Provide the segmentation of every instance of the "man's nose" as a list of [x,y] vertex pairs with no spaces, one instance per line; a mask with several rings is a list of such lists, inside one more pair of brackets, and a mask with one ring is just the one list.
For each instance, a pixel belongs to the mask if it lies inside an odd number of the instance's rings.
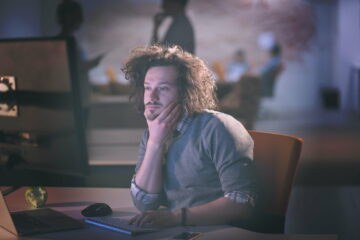
[[159,97],[157,89],[155,89],[151,91],[150,95],[150,99],[153,100],[158,100]]

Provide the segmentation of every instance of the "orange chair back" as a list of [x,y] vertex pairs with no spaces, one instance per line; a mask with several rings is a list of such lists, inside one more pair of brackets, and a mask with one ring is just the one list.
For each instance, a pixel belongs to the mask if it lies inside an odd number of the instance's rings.
[[263,210],[271,214],[279,216],[285,216],[295,173],[299,160],[303,142],[301,138],[291,136],[272,133],[249,130],[249,132],[254,141],[254,160],[259,181],[262,199],[261,199]]

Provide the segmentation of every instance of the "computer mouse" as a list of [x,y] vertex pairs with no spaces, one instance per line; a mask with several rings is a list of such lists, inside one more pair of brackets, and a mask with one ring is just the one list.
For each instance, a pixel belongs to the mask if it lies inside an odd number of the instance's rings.
[[90,205],[81,211],[82,215],[86,217],[97,217],[110,215],[112,212],[112,210],[107,204],[103,203],[95,203]]

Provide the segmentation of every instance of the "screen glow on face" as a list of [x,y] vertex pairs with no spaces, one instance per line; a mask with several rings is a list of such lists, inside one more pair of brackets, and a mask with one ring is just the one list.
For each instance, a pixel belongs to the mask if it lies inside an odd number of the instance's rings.
[[153,120],[163,111],[166,106],[172,102],[177,102],[179,97],[178,91],[178,87],[176,83],[177,78],[178,74],[177,69],[173,66],[157,66],[155,67],[151,67],[147,72],[145,76],[144,85],[144,93],[145,117],[149,120]]

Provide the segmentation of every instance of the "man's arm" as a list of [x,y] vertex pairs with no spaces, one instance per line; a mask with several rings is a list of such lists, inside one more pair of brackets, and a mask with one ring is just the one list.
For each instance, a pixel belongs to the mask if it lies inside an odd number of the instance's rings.
[[[254,184],[253,165],[251,160],[253,145],[253,141],[244,128],[240,123],[235,122],[227,117],[226,124],[220,123],[215,119],[209,128],[203,129],[204,134],[204,138],[209,146],[213,146],[212,153],[214,160],[215,167],[217,168],[224,193],[224,196],[208,203],[193,207],[187,209],[187,224],[192,225],[226,224],[236,220],[244,220],[248,218],[252,215],[256,192]],[[178,225],[180,220],[181,210],[175,210],[173,211],[147,211],[134,218],[131,222],[136,225],[152,224],[160,226],[167,227]]]
[[[253,212],[253,208],[250,202],[238,203],[231,200],[225,197],[222,197],[211,202],[201,205],[186,209],[186,216],[185,225],[217,225],[228,224],[237,220],[245,220],[251,217]],[[152,225],[162,227],[173,227],[181,224],[181,208],[173,211],[146,211],[138,215],[131,219],[130,224],[139,225],[137,226]]]
[[145,155],[142,163],[139,169],[136,174],[135,180],[135,184],[140,188],[148,193],[154,194],[160,192],[162,188],[162,162],[165,150],[165,144],[161,144],[161,143],[148,140]]
[[158,33],[159,28],[163,21],[167,16],[167,15],[162,12],[158,13],[154,16],[154,25],[151,40],[151,44],[157,43],[159,42]]
[[[248,203],[237,203],[225,197],[222,197],[209,203],[186,209],[186,225],[206,225],[223,224],[227,224],[237,220],[243,220],[248,219],[252,214],[253,208],[248,201]],[[180,210],[177,210],[173,213],[181,216],[181,212],[179,213]]]
[[173,131],[178,121],[181,114],[180,106],[174,103],[168,105],[160,115],[155,119],[151,121],[147,120],[149,131],[149,136],[146,149],[144,158],[136,174],[135,181],[136,185],[140,188],[148,193],[159,193],[162,188],[162,163],[164,156],[167,141],[171,138]]

